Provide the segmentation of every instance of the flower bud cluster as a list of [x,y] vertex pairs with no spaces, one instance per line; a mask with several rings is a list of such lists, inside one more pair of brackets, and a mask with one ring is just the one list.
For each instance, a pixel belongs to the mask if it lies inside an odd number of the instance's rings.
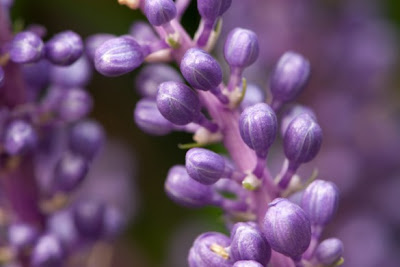
[[[285,52],[270,75],[269,87],[272,97],[266,100],[264,90],[253,84],[247,85],[247,81],[243,76],[244,70],[256,61],[260,49],[257,36],[253,31],[241,28],[232,29],[225,42],[224,57],[230,69],[229,82],[225,85],[221,65],[210,53],[219,31],[218,26],[221,15],[229,9],[232,1],[212,0],[198,0],[196,4],[202,20],[193,39],[180,24],[180,19],[187,6],[168,0],[143,0],[141,8],[151,25],[140,22],[133,25],[129,34],[109,40],[98,46],[94,58],[96,70],[108,76],[124,74],[131,71],[146,61],[153,63],[141,69],[135,83],[137,92],[143,97],[137,104],[134,111],[134,119],[139,128],[152,135],[165,135],[173,131],[184,131],[193,133],[194,144],[182,145],[187,151],[184,165],[176,165],[169,169],[165,183],[165,192],[176,203],[193,209],[211,205],[221,208],[230,231],[230,236],[214,232],[204,233],[195,240],[189,252],[188,261],[190,267],[217,266],[267,266],[271,262],[275,266],[317,266],[321,264],[332,264],[340,259],[342,251],[338,244],[333,248],[318,241],[323,229],[332,219],[337,208],[338,190],[332,183],[318,180],[308,185],[296,173],[300,166],[313,160],[319,152],[322,141],[322,131],[311,108],[298,105],[291,107],[281,115],[280,111],[286,103],[294,101],[306,86],[310,75],[310,62],[297,52]],[[282,135],[282,148],[286,157],[281,170],[274,180],[266,163],[267,156],[276,142],[279,128]],[[201,146],[222,142],[229,155],[222,155]],[[285,198],[298,191],[304,191],[300,207]],[[164,62],[175,62],[183,76]]]
[[[193,39],[179,22],[187,5],[169,0],[143,0],[134,2],[119,1],[133,8],[140,8],[151,24],[136,21],[127,35],[96,34],[86,40],[86,49],[79,35],[71,31],[60,32],[45,42],[42,28],[32,27],[13,36],[0,50],[11,59],[0,68],[1,97],[0,102],[0,166],[9,177],[3,186],[8,190],[17,220],[7,225],[10,248],[15,250],[15,260],[28,257],[33,267],[61,266],[80,244],[92,244],[99,240],[111,240],[120,230],[124,221],[117,209],[98,199],[81,199],[68,204],[71,194],[77,190],[86,178],[90,167],[104,140],[104,131],[98,123],[85,119],[94,105],[91,96],[83,89],[90,79],[92,66],[104,76],[119,76],[137,69],[146,61],[154,64],[142,68],[135,83],[137,92],[143,97],[136,105],[133,116],[139,128],[152,135],[165,135],[175,130],[193,133],[194,144],[182,145],[191,148],[186,152],[185,165],[175,165],[169,170],[165,184],[165,192],[175,203],[196,209],[210,205],[220,208],[230,230],[230,236],[214,232],[204,233],[195,240],[189,252],[188,261],[190,267],[249,266],[312,266],[337,264],[340,260],[343,249],[339,240],[319,242],[319,238],[324,227],[333,219],[339,199],[337,187],[328,181],[316,180],[308,184],[296,173],[300,166],[313,160],[319,152],[322,141],[322,131],[313,112],[307,107],[293,108],[280,117],[280,111],[286,103],[294,101],[305,87],[310,75],[310,62],[297,52],[285,52],[270,75],[269,87],[272,98],[266,99],[263,89],[247,83],[243,71],[257,61],[260,48],[257,36],[251,29],[233,28],[225,42],[223,55],[230,71],[225,84],[221,65],[210,53],[219,35],[221,16],[229,10],[232,0],[197,0],[197,8],[202,19]],[[282,171],[274,179],[265,161],[276,143],[278,128],[283,133],[282,148],[286,158],[282,165]],[[221,155],[211,150],[199,147],[221,142],[229,155]],[[300,207],[285,197],[304,190]],[[180,72],[165,62],[175,62]],[[26,194],[14,194],[25,188]]]
[[[30,25],[24,30],[15,34],[10,33],[11,23],[9,12],[11,5],[5,7],[2,1],[0,5],[0,161],[0,190],[2,195],[0,201],[1,224],[0,264],[6,266],[31,266],[36,267],[55,266],[65,266],[66,262],[78,254],[87,257],[94,244],[100,240],[111,242],[123,229],[125,219],[118,207],[111,205],[107,199],[87,197],[83,199],[78,196],[78,192],[86,180],[90,169],[105,141],[105,132],[101,125],[95,121],[87,118],[92,109],[93,103],[92,97],[85,88],[89,82],[93,71],[93,49],[109,37],[104,35],[92,37],[87,40],[89,44],[85,50],[83,39],[74,31],[64,31],[46,39],[46,28],[39,25]],[[82,246],[86,247],[85,252],[81,251]]]

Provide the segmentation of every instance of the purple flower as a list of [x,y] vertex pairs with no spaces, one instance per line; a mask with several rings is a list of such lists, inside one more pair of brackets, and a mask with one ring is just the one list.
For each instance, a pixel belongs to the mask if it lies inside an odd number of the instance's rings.
[[222,234],[214,232],[209,232],[201,235],[197,237],[193,244],[192,248],[190,250],[188,260],[190,267],[199,267],[203,266],[216,267],[227,267],[232,265],[232,262],[230,258],[228,253],[225,248],[229,246],[231,240],[226,236]]
[[206,149],[198,148],[191,148],[186,154],[186,169],[190,177],[203,184],[208,185],[216,183],[220,178],[224,176],[225,168],[225,161],[223,157],[218,154]]
[[236,68],[243,69],[249,66],[255,62],[258,56],[259,52],[259,47],[257,35],[253,32],[249,30],[240,28],[234,28],[229,34],[225,42],[224,51],[224,55],[226,60],[231,68]]
[[298,259],[306,250],[310,244],[311,236],[311,227],[310,222],[305,212],[297,205],[292,203],[286,199],[281,198],[277,198],[269,204],[269,208],[264,218],[263,225],[263,231],[268,242],[272,249],[294,259]]
[[80,36],[74,32],[70,31],[66,31],[57,34],[48,41],[45,45],[46,58],[53,63],[57,65],[69,65],[76,61],[83,53],[83,42]]
[[165,184],[165,190],[169,197],[177,203],[184,206],[191,207],[201,207],[215,203],[214,202],[214,193],[211,187],[200,183],[190,177],[187,172],[184,166],[176,165],[178,166],[174,166],[169,170]]
[[102,74],[106,76],[117,76],[125,74],[133,70],[142,64],[144,57],[141,47],[132,37],[126,36],[115,38],[105,41],[96,49],[94,60],[96,70]]
[[276,116],[274,112],[267,104],[263,103],[259,103],[249,107],[244,110],[241,114],[239,124],[240,134],[243,140],[248,146],[254,150],[259,157],[264,158],[266,157],[269,149],[275,139],[277,131],[277,121]]
[[260,229],[256,226],[250,224],[244,223],[238,223],[234,225],[235,230],[232,234],[231,238],[230,253],[231,256],[234,261],[249,260],[255,261],[265,266],[269,262],[271,255],[271,249],[268,243]]
[[314,180],[306,189],[303,195],[301,205],[303,209],[307,214],[311,222],[314,224],[323,226],[329,223],[335,215],[338,205],[339,196],[339,192],[335,184],[331,182],[320,180]]
[[341,257],[343,254],[343,244],[339,239],[335,238],[330,238],[321,242],[318,246],[316,250],[316,258],[317,258],[319,262],[325,265],[331,265],[338,261]]
[[29,31],[21,32],[14,36],[13,43],[12,41],[10,52],[10,56],[11,60],[17,63],[30,63],[38,61],[43,55],[44,49],[44,44],[40,37],[34,33]]
[[164,117],[173,123],[179,125],[184,125],[194,121],[200,116],[200,101],[196,93],[189,87],[182,83],[173,81],[161,83],[159,86],[157,97],[157,105],[159,110]]
[[305,163],[311,161],[316,156],[320,149],[322,141],[322,131],[320,127],[314,119],[307,113],[303,113],[296,117],[289,125],[285,133],[284,140],[284,149],[286,157],[292,162],[298,164]]
[[175,5],[173,1],[171,0],[145,0],[144,3],[144,12],[147,18],[152,25],[156,26],[160,26],[166,23],[175,18],[177,13]]

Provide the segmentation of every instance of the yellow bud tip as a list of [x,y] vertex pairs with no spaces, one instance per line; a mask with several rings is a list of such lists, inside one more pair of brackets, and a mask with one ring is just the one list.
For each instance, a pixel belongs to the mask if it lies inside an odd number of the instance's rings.
[[229,259],[229,254],[224,247],[221,246],[217,244],[213,244],[210,246],[210,250],[217,254],[226,260]]
[[118,3],[121,5],[125,5],[134,10],[139,8],[140,6],[140,4],[141,0],[118,0]]

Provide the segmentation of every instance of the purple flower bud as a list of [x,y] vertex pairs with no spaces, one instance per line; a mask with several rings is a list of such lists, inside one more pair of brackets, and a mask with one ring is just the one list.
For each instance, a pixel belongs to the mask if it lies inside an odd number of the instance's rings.
[[129,32],[132,37],[140,44],[142,45],[144,44],[148,44],[153,42],[157,42],[159,40],[150,24],[147,23],[142,21],[137,21],[132,24],[132,25]]
[[229,34],[226,40],[224,47],[224,55],[226,60],[231,68],[237,68],[241,69],[245,68],[249,66],[255,62],[258,56],[259,52],[259,47],[257,35],[252,31],[246,29],[238,28],[234,28]]
[[316,257],[318,261],[324,265],[329,266],[333,265],[336,262],[342,257],[344,249],[343,244],[339,239],[335,238],[330,238],[321,242],[318,246],[315,252]]
[[200,49],[196,48],[190,48],[185,54],[182,60],[180,65],[180,69],[184,77],[189,83],[194,88],[207,91],[215,88],[219,86],[222,81],[222,71],[220,66],[218,62],[210,55],[204,51]]
[[229,253],[224,249],[230,245],[230,239],[225,235],[220,233],[214,232],[208,232],[198,236],[194,242],[192,247],[190,250],[188,258],[189,266],[192,267],[201,267],[205,266],[210,267],[227,267],[232,266],[232,261],[229,257]]
[[297,116],[289,125],[285,133],[284,140],[284,151],[287,158],[292,162],[298,164],[305,163],[310,161],[316,156],[320,149],[322,141],[322,130],[315,120],[307,113],[305,113]]
[[333,218],[336,212],[338,205],[339,197],[339,193],[338,189],[334,183],[327,181],[319,180],[315,180],[307,187],[303,194],[302,201],[302,208],[307,214],[311,222],[311,223],[322,226],[328,224]]
[[31,267],[57,267],[62,266],[62,262],[64,257],[64,250],[59,240],[55,236],[47,234],[41,237],[35,246],[32,253],[31,260]]
[[292,52],[286,52],[279,60],[272,74],[270,82],[270,89],[273,95],[274,99],[281,102],[285,102],[294,100],[302,90],[306,84],[309,78],[310,74],[310,64],[304,57],[299,54]]
[[314,112],[312,109],[302,105],[295,105],[285,112],[285,113],[282,118],[281,123],[281,135],[284,136],[287,129],[290,123],[299,115],[305,113],[309,114],[315,121],[317,120]]
[[215,183],[224,175],[225,167],[225,161],[223,157],[218,154],[207,149],[199,148],[193,148],[188,150],[186,154],[186,169],[190,177],[201,183],[206,185],[210,185]]
[[157,105],[160,112],[165,118],[175,124],[180,125],[184,125],[189,123],[193,121],[199,117],[200,113],[200,101],[196,93],[189,87],[182,83],[170,81],[160,84],[157,96]]
[[247,260],[253,260],[260,263],[264,266],[269,262],[271,255],[271,249],[264,236],[260,229],[256,226],[246,223],[237,223],[234,227],[235,229],[231,237],[230,254],[234,261]]
[[57,108],[58,114],[62,120],[69,121],[75,121],[80,119],[87,115],[91,110],[93,105],[93,101],[90,95],[85,90],[78,88],[73,88],[69,89],[63,90],[59,104]]
[[93,120],[86,120],[77,123],[70,131],[69,138],[69,147],[71,151],[84,157],[89,160],[93,159],[98,152],[104,142],[105,136],[104,130],[101,125],[97,122]]
[[27,31],[31,32],[35,34],[39,37],[42,38],[46,36],[47,32],[47,30],[45,26],[38,24],[31,24],[26,28],[26,32]]
[[56,236],[63,244],[63,245],[67,247],[71,247],[77,243],[79,238],[75,224],[73,218],[71,210],[63,210],[55,213],[48,219],[47,223],[48,231],[52,234]]
[[79,234],[84,238],[95,240],[101,236],[103,232],[105,207],[102,203],[92,200],[84,200],[86,201],[81,201],[74,207],[73,216],[74,221]]
[[13,6],[14,2],[14,0],[0,0],[0,5],[1,5],[5,8],[11,8]]
[[202,17],[208,20],[213,21],[217,19],[220,16],[227,11],[227,9],[231,6],[232,0],[197,0],[197,7],[199,12],[201,16]]
[[33,33],[34,32],[27,31],[16,34],[12,42],[10,50],[10,56],[11,60],[17,63],[29,63],[37,61],[43,56],[44,44],[40,37]]
[[84,47],[83,46],[83,42],[80,36],[74,32],[70,31],[66,31],[57,34],[48,41],[45,46],[46,52],[46,57],[53,63],[57,65],[69,65],[76,61],[82,55]]
[[125,221],[121,211],[113,207],[109,206],[107,206],[104,215],[104,237],[111,240],[117,237],[122,231],[125,225]]
[[141,65],[144,60],[144,55],[140,45],[131,37],[125,36],[114,38],[105,42],[98,47],[95,53],[94,64],[95,62],[95,68],[102,74],[106,76],[117,76],[122,75],[131,71]]
[[231,267],[261,267],[265,266],[256,261],[249,260],[245,260],[243,261],[239,261],[235,262],[235,264]]
[[305,212],[297,205],[292,203],[286,199],[281,198],[277,198],[270,203],[263,222],[263,231],[268,242],[273,250],[292,258],[297,259],[305,252],[309,245],[311,240],[311,227],[310,222]]
[[79,184],[83,181],[88,172],[88,163],[86,159],[80,156],[70,153],[66,153],[68,154],[64,154],[57,164],[54,173],[54,182],[53,180],[55,190],[59,190],[63,192],[70,192],[77,188]]
[[51,80],[54,85],[58,85],[65,88],[80,87],[85,87],[88,83],[91,78],[92,74],[92,68],[86,56],[82,56],[75,62],[68,66],[52,66],[50,76]]
[[8,238],[10,245],[18,251],[29,249],[34,245],[36,241],[39,236],[39,232],[38,229],[28,224],[19,223],[17,224],[13,224],[9,227],[8,232]]
[[145,0],[144,3],[144,12],[147,18],[152,25],[156,26],[160,26],[170,21],[176,17],[177,13],[176,7],[174,2],[171,0]]
[[247,85],[246,93],[240,105],[241,108],[244,109],[246,108],[262,102],[265,102],[265,94],[263,90],[259,87],[256,85],[251,83]]
[[190,177],[187,172],[184,166],[176,165],[169,170],[165,184],[165,190],[168,195],[172,200],[178,204],[188,207],[202,207],[208,205],[213,204],[213,199],[214,193],[211,187],[200,183]]
[[154,100],[150,99],[141,99],[136,105],[134,112],[134,119],[137,125],[140,129],[146,133],[153,135],[161,136],[170,133],[173,129],[173,124],[164,117],[157,108],[157,104]]
[[116,38],[116,36],[111,34],[101,33],[99,34],[95,34],[88,37],[85,41],[85,50],[86,54],[92,62],[93,61],[94,61],[95,56],[95,52],[99,46],[103,44],[105,42],[111,39]]
[[48,85],[49,81],[49,76],[51,64],[46,60],[44,59],[37,62],[23,65],[22,68],[24,79],[27,85],[33,87],[40,89],[42,89]]
[[4,83],[5,78],[5,74],[3,69],[0,65],[0,86],[1,88]]
[[136,89],[141,96],[145,97],[156,98],[159,85],[163,82],[171,81],[184,82],[181,76],[175,69],[170,66],[166,64],[151,64],[145,66],[140,72],[135,80]]
[[255,151],[258,157],[263,158],[267,157],[268,150],[274,141],[276,136],[277,128],[277,121],[276,116],[274,112],[266,103],[260,103],[247,108],[242,112],[240,117],[239,124],[239,128],[241,136],[244,142],[251,148]]
[[32,125],[28,122],[23,120],[15,120],[9,124],[5,130],[4,139],[3,143],[5,151],[11,155],[14,155],[26,152],[32,149],[36,146],[38,138],[35,130]]

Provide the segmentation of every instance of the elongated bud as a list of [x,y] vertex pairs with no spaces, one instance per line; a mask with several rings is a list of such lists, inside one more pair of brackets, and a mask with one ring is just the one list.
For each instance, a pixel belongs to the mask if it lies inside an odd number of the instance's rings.
[[286,52],[279,60],[272,74],[270,81],[270,89],[273,95],[274,100],[280,102],[286,102],[294,100],[299,94],[302,90],[306,84],[309,78],[310,74],[310,65],[308,61],[302,56],[294,52]]
[[341,258],[343,254],[344,248],[343,249],[343,244],[339,239],[335,238],[330,238],[321,242],[318,246],[316,250],[315,255],[318,261],[323,264],[327,266],[331,266]]
[[11,60],[17,63],[30,63],[35,62],[42,58],[44,51],[44,44],[41,38],[37,35],[30,31],[20,32],[20,33],[16,34],[12,42],[10,52],[10,56]]
[[156,101],[152,99],[141,99],[136,105],[134,112],[134,119],[136,124],[140,129],[146,133],[153,135],[160,136],[165,135],[169,133],[173,130],[174,125],[163,116],[158,109]]
[[199,148],[191,148],[186,154],[186,168],[188,173],[190,177],[203,184],[209,185],[215,183],[224,175],[225,167],[225,161],[223,157],[218,154],[207,149]]
[[315,121],[317,120],[314,112],[311,108],[301,105],[296,105],[285,111],[285,112],[282,118],[281,123],[281,135],[284,137],[286,131],[290,123],[299,115],[305,113],[309,114]]
[[160,84],[157,96],[157,105],[159,110],[164,117],[173,123],[179,125],[184,125],[189,123],[193,121],[199,117],[201,105],[199,99],[196,93],[189,87],[182,83],[169,81],[164,83]]
[[204,51],[200,49],[196,48],[190,48],[185,54],[181,62],[180,69],[184,77],[189,83],[194,88],[206,91],[218,87],[222,80],[222,70],[219,63],[210,55]]
[[38,241],[33,250],[31,257],[31,266],[34,267],[62,266],[62,262],[65,256],[65,252],[60,241],[54,235],[48,234],[41,237]]
[[196,238],[190,250],[188,258],[188,262],[190,267],[199,267],[203,266],[212,267],[227,267],[232,266],[232,261],[229,257],[227,250],[225,248],[229,246],[231,240],[227,236],[220,233],[214,232],[208,232],[202,234]]
[[63,192],[70,192],[77,188],[79,184],[83,181],[88,172],[88,162],[81,156],[76,155],[69,153],[63,156],[59,161],[56,166],[54,173],[54,186],[55,190],[59,190]]
[[184,82],[181,76],[175,69],[170,66],[166,64],[150,64],[143,67],[135,80],[136,89],[138,93],[145,97],[156,98],[158,90],[158,86],[164,82],[171,81]]
[[230,255],[234,261],[247,260],[252,260],[258,262],[264,266],[266,266],[270,259],[271,255],[271,249],[267,241],[258,226],[246,223],[239,223],[235,224],[235,230],[231,237]]
[[51,66],[50,78],[53,85],[57,85],[66,88],[81,87],[85,87],[89,82],[92,76],[92,67],[86,56],[83,56],[69,66]]
[[95,240],[99,238],[103,232],[104,220],[103,221],[105,210],[105,205],[97,201],[91,200],[86,200],[84,201],[80,201],[74,208],[73,213],[73,217],[76,228],[79,234],[84,238]]
[[103,33],[98,33],[100,34],[95,34],[88,37],[85,41],[85,50],[86,54],[92,62],[93,61],[94,61],[95,56],[95,52],[99,46],[100,46],[105,42],[111,39],[116,38],[116,36],[111,34]]
[[261,267],[265,266],[256,261],[250,260],[243,260],[239,261],[235,262],[235,264],[231,267]]
[[175,4],[172,0],[145,0],[144,3],[144,12],[147,18],[152,25],[156,26],[160,26],[170,21],[176,17],[177,12]]
[[197,0],[197,7],[200,14],[204,19],[212,21],[216,20],[216,19],[228,10],[231,5],[232,1],[233,0]]
[[226,60],[231,68],[243,69],[249,66],[255,62],[258,56],[259,52],[259,47],[257,35],[252,31],[246,29],[238,28],[234,28],[229,34],[225,43],[224,50],[224,55]]
[[254,84],[251,83],[247,85],[246,93],[241,103],[240,104],[241,109],[243,109],[244,110],[246,108],[262,102],[265,102],[266,97],[264,91],[258,86]]
[[240,117],[239,124],[239,128],[241,136],[244,142],[251,148],[255,151],[258,157],[262,158],[266,157],[269,149],[275,139],[277,131],[277,121],[276,116],[274,112],[266,103],[260,103],[247,108],[242,112]]
[[108,40],[101,44],[97,49],[95,53],[94,61],[96,70],[102,74],[106,76],[119,76],[130,72],[142,64],[144,60],[144,55],[142,50],[140,46],[132,37],[128,36],[123,36]]
[[71,151],[82,156],[91,161],[98,152],[105,140],[105,135],[104,130],[101,125],[97,122],[93,120],[85,120],[79,122],[71,128],[69,135],[69,147]]
[[32,124],[24,120],[15,120],[8,125],[5,130],[4,139],[3,143],[5,151],[11,155],[14,155],[27,152],[33,149],[37,145],[38,137],[36,131],[33,127]]
[[165,184],[165,190],[168,195],[172,200],[178,204],[188,207],[202,207],[208,205],[213,204],[213,197],[214,193],[211,187],[200,183],[190,177],[187,172],[184,166],[176,165],[169,170]]
[[302,208],[307,214],[312,224],[314,224],[323,226],[329,223],[333,218],[336,212],[338,205],[339,197],[339,193],[338,189],[334,183],[328,181],[318,180],[314,180],[306,189],[302,197]]
[[305,212],[297,205],[292,203],[286,199],[281,198],[277,198],[270,203],[263,222],[263,231],[268,242],[272,249],[294,259],[297,259],[305,252],[309,245],[311,240],[311,227],[310,222]]
[[48,41],[45,45],[46,58],[53,63],[57,65],[69,65],[76,61],[82,54],[84,49],[82,40],[80,36],[74,32],[70,31],[66,31],[57,34]]
[[18,251],[22,251],[23,250],[32,248],[39,236],[39,232],[37,228],[31,225],[22,223],[16,223],[18,224],[13,224],[9,227],[8,232],[8,239],[11,246]]
[[308,114],[304,113],[296,117],[289,125],[285,133],[284,140],[284,151],[286,156],[290,161],[294,163],[299,164],[305,163],[311,161],[316,156],[320,149],[322,141],[322,130],[315,120]]

